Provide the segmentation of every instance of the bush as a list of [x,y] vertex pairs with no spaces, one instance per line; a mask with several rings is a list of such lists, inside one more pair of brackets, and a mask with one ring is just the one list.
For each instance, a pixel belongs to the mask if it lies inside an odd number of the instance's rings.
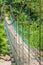
[[5,54],[9,54],[8,43],[6,37],[5,31],[4,30],[4,26],[3,22],[1,23],[0,24],[0,54],[7,55]]

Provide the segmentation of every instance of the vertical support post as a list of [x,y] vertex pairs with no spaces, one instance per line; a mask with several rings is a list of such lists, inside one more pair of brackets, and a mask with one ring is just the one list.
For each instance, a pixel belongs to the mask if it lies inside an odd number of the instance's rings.
[[39,51],[40,55],[39,60],[39,65],[41,65],[41,50],[40,52],[41,48],[41,0],[39,0],[39,6],[40,10],[39,15],[40,13],[39,18],[40,18],[39,25]]

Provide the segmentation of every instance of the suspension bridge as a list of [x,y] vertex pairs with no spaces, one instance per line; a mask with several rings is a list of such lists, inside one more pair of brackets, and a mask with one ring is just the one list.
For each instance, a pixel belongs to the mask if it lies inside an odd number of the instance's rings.
[[[32,49],[30,49],[30,47],[28,47],[25,43],[25,42],[24,43],[20,36],[18,34],[12,25],[11,25],[14,24],[14,22],[11,24],[11,21],[9,21],[7,17],[5,17],[5,30],[6,30],[7,37],[12,50],[17,65],[43,65],[43,61],[40,59],[40,52],[38,51],[38,52],[36,52],[36,51],[34,52]],[[37,53],[38,53],[38,54]]]
[[[9,43],[14,57],[15,61],[16,64],[19,65],[43,65],[43,59],[41,57],[41,52],[38,50],[34,50],[30,48],[31,47],[26,44],[18,33],[17,30],[18,30],[18,26],[17,25],[19,24],[16,24],[15,20],[12,19],[12,17],[14,18],[16,18],[12,16],[14,15],[12,14],[12,15],[11,20],[9,21],[7,16],[4,16],[5,20],[4,19],[5,29],[8,40]],[[10,7],[11,13],[12,13],[12,10],[11,5]],[[3,8],[2,7],[2,9],[3,9]],[[22,8],[21,7],[21,9],[22,9]],[[21,12],[21,11],[20,10],[20,12]],[[23,35],[22,34],[22,36],[23,36]]]

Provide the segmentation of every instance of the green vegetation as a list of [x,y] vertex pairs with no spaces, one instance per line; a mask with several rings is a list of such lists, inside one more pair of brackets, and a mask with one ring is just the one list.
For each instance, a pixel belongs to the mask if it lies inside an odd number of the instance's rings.
[[[4,20],[0,19],[0,55],[3,54],[4,55],[9,54],[8,44],[5,32],[4,27],[4,22],[1,22]],[[1,16],[1,10],[2,12],[1,8],[2,10],[2,6],[4,2],[4,0],[0,0],[0,18]],[[2,17],[3,19],[3,16]]]
[[[37,48],[37,49],[40,49],[41,51],[43,51],[43,12],[42,11],[43,11],[43,7],[42,6],[43,6],[43,0],[41,0],[41,2],[39,0],[32,0],[32,1],[28,1],[28,0],[25,1],[25,0],[15,0],[15,1],[12,1],[12,0],[11,1],[8,0],[8,1],[6,1],[6,3],[7,5],[10,4],[12,6],[13,13],[15,17],[15,20],[16,22],[15,23],[16,23],[16,25],[14,24],[14,28],[16,29],[18,25],[18,31],[17,31],[18,33],[23,38],[23,41],[25,41],[27,44],[30,45],[31,48]],[[10,14],[10,10],[8,10],[8,6],[6,6],[6,11],[8,15],[8,17],[10,19],[13,20],[10,18],[11,14]],[[40,39],[40,32],[39,31],[40,31],[40,27],[41,27],[41,39]],[[40,15],[41,15],[41,25],[40,25]],[[41,13],[40,13],[40,4],[41,4]],[[40,42],[40,40],[42,41]],[[8,2],[10,2],[8,3]],[[24,34],[22,35],[22,34]],[[9,15],[10,15],[10,16]],[[18,23],[18,24],[17,23]],[[23,31],[22,31],[23,30]],[[41,45],[41,46],[40,45]],[[40,47],[39,46],[40,46]],[[41,47],[41,48],[40,48]]]
[[[43,40],[42,39],[43,39],[43,22],[42,19],[43,19],[43,16],[42,15],[43,15],[43,12],[42,11],[43,11],[43,8],[42,8],[43,4],[42,3],[43,1],[41,0],[41,2],[39,2],[39,0],[28,1],[28,0],[26,0],[25,3],[24,0],[22,1],[20,0],[13,2],[12,7],[14,12],[14,14],[16,16],[16,20],[19,24],[17,24],[18,25],[18,32],[21,35],[21,34],[24,34],[22,35],[23,36],[23,39],[26,43],[29,44],[31,48],[37,48],[37,49],[40,49],[41,51],[43,51]],[[40,38],[40,27],[41,27],[41,38]],[[42,5],[41,7],[41,13],[40,13],[40,4]],[[41,15],[41,21],[40,21],[40,15]],[[42,23],[40,24],[40,22]],[[22,31],[23,28],[23,31]],[[41,42],[40,39],[41,39]],[[13,7],[14,6],[14,7]],[[20,13],[19,12],[20,12]],[[17,16],[18,15],[18,16]],[[41,45],[41,46],[40,45]],[[39,46],[40,46],[40,47]],[[40,47],[41,47],[41,48]]]
[[8,44],[6,36],[4,29],[4,23],[2,23],[4,22],[0,23],[0,54],[5,54],[3,55],[9,54]]
[[10,20],[11,13],[10,12],[9,6],[7,6],[3,9],[5,9],[5,13],[9,20]]
[[[7,15],[9,20],[11,19],[12,20],[11,18],[11,12],[10,12],[10,9],[8,8],[9,3],[12,7],[11,9],[12,9],[14,15],[15,16],[15,22],[14,22],[14,25],[13,25],[15,29],[18,27],[18,31],[17,30],[18,34],[23,38],[23,41],[25,41],[28,45],[30,45],[31,48],[33,48],[33,49],[36,48],[42,51],[43,51],[43,0],[41,0],[41,2],[39,0],[26,0],[26,1],[25,0],[14,0],[12,1],[12,0],[6,0],[5,4],[7,5],[5,6],[5,12]],[[40,4],[41,4],[41,13],[40,13]],[[40,21],[40,15],[41,15],[41,21]],[[41,33],[40,33],[40,27],[41,27]],[[41,38],[40,38],[40,34],[41,34]],[[40,22],[42,23],[40,24]],[[24,30],[22,31],[22,30]],[[16,25],[15,25],[16,24]],[[41,46],[40,45],[41,45]],[[40,46],[40,47],[39,46]],[[41,48],[40,47],[41,47]]]

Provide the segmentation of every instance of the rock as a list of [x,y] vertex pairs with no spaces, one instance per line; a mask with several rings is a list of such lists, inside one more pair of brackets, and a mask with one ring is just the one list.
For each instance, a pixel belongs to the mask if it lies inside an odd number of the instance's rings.
[[11,57],[7,55],[5,56],[1,55],[3,56],[0,56],[0,59],[5,59],[3,60],[10,61],[11,59]]
[[13,57],[11,60],[12,64],[13,63],[15,62]]
[[4,60],[9,61],[11,60],[11,57],[7,55],[4,57]]
[[0,65],[12,65],[11,61],[0,60]]

